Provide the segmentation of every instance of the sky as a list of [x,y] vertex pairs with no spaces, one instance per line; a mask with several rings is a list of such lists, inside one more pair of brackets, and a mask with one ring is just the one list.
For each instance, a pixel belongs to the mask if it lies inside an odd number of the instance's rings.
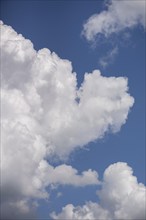
[[20,0],[1,0],[1,110],[1,219],[29,219],[90,219],[112,220],[117,219],[145,219],[146,215],[145,206],[145,186],[146,182],[145,175],[145,94],[145,26],[146,4],[145,0],[113,0],[109,1],[95,0],[65,0]]

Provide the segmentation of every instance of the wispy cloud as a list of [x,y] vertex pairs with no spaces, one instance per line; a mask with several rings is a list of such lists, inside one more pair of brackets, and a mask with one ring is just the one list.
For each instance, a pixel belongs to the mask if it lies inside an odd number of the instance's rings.
[[99,59],[99,64],[102,68],[106,68],[108,66],[112,63],[113,63],[115,58],[118,53],[118,47],[117,46],[115,47],[111,50],[107,52],[107,54]]
[[127,29],[131,29],[135,27],[136,25],[140,25],[145,28],[146,24],[145,23],[145,0],[140,0],[134,1],[128,0],[130,1],[120,0],[118,1],[112,0],[107,4],[107,10],[105,10],[97,14],[92,15],[84,24],[82,33],[88,41],[94,41],[96,37],[102,35],[107,38],[112,34],[116,34]]
[[62,192],[58,192],[56,196],[58,198],[62,197],[63,196]]

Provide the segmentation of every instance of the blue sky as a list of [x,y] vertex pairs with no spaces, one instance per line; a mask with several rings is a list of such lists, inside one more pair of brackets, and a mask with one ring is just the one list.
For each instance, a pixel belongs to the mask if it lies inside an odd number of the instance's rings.
[[[85,170],[91,169],[97,171],[99,175],[99,179],[102,180],[103,174],[106,168],[112,164],[119,162],[126,162],[133,170],[139,182],[145,184],[145,93],[145,34],[144,29],[140,23],[131,28],[124,27],[122,31],[118,31],[106,38],[102,35],[98,40],[98,33],[93,40],[89,40],[82,34],[83,26],[93,14],[100,14],[103,10],[107,9],[103,1],[30,1],[24,1],[6,0],[1,2],[1,19],[5,25],[10,25],[17,33],[21,33],[26,39],[30,39],[37,51],[43,48],[48,48],[56,53],[62,59],[66,59],[72,62],[73,71],[77,73],[78,88],[83,81],[85,72],[91,73],[95,69],[100,69],[102,76],[108,77],[127,77],[129,90],[128,92],[136,100],[129,113],[126,123],[121,127],[120,131],[114,134],[107,132],[103,138],[95,140],[86,144],[85,148],[74,150],[69,156],[65,164],[70,165],[81,173]],[[49,218],[49,213],[55,211],[56,213],[61,212],[61,208],[71,203],[75,206],[82,206],[87,201],[98,202],[99,200],[96,194],[97,189],[101,189],[99,185],[92,185],[81,187],[76,187],[68,185],[59,185],[57,188],[52,190],[50,185],[47,190],[51,193],[48,201],[38,199],[39,206],[37,211],[40,219],[45,218]],[[60,165],[64,162],[58,160],[49,163],[54,166]],[[100,62],[101,59],[107,62],[105,67]],[[116,53],[112,56],[112,50],[117,48]],[[58,192],[60,192],[60,196],[56,197]]]

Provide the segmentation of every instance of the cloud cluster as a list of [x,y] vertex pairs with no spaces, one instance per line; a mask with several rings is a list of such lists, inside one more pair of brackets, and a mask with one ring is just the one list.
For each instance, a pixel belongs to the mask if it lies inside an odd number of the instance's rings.
[[99,13],[100,14],[95,14],[90,17],[89,18],[84,25],[82,34],[85,36],[88,41],[92,41],[94,40],[96,36],[104,35],[105,37],[109,37],[111,34],[118,33],[126,29],[131,29],[137,25],[142,25],[145,29],[145,0],[139,0],[135,1],[127,0],[120,0],[118,1],[114,0],[110,0],[107,6],[107,10],[105,10]]
[[88,202],[84,205],[75,207],[71,204],[69,204],[62,209],[62,212],[57,215],[55,212],[50,215],[54,219],[75,219],[79,220],[84,219],[91,219],[89,220],[98,219],[108,220],[119,219],[126,219],[124,220],[130,219],[134,220],[141,219],[145,219],[146,215],[145,211],[146,197],[145,199],[146,191],[146,187],[142,184],[137,182],[137,177],[133,176],[133,172],[131,168],[125,163],[118,162],[109,166],[105,171],[104,174],[102,186],[102,189],[99,191],[97,193],[100,199],[99,203]]
[[135,101],[128,93],[127,79],[123,77],[105,77],[101,75],[100,71],[96,70],[91,73],[86,73],[83,84],[78,90],[77,85],[76,73],[72,73],[72,66],[69,61],[60,59],[55,53],[51,53],[48,49],[43,49],[39,51],[35,51],[30,40],[25,39],[21,34],[17,34],[10,26],[4,25],[1,21],[1,69],[2,73],[1,92],[1,104],[2,108],[1,115],[1,119],[2,125],[1,130],[2,144],[1,151],[2,155],[1,159],[1,169],[2,179],[1,183],[2,205],[2,215],[7,218],[15,213],[15,218],[19,218],[21,213],[25,217],[31,214],[31,210],[35,209],[38,205],[32,200],[37,199],[45,198],[49,197],[46,187],[52,184],[71,184],[77,186],[82,186],[99,183],[97,172],[92,170],[84,171],[80,174],[73,168],[64,164],[54,167],[48,162],[56,156],[62,159],[67,157],[75,148],[82,147],[86,144],[99,138],[103,137],[107,131],[117,132],[126,121],[129,111]]

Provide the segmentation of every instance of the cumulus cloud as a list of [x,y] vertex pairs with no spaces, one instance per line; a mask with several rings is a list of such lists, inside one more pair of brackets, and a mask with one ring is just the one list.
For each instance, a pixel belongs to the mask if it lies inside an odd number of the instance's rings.
[[134,175],[133,177],[133,172],[132,168],[127,165],[126,163],[122,163],[118,162],[118,163],[110,165],[105,171],[104,175],[103,182],[102,190],[98,193],[101,201],[101,204],[106,208],[111,211],[116,219],[122,219],[120,218],[129,219],[145,219],[145,207],[146,197],[145,199],[146,190],[145,186],[141,183],[137,183],[137,179]]
[[121,0],[117,1],[115,0],[111,0],[107,5],[107,10],[105,10],[99,13],[100,14],[95,14],[90,17],[89,18],[84,25],[82,34],[85,36],[88,41],[92,41],[94,40],[96,36],[104,35],[105,37],[109,37],[111,34],[118,33],[125,30],[126,29],[131,29],[135,27],[137,25],[139,25],[145,28],[145,0],[139,0],[135,1],[127,0]]
[[145,197],[146,193],[146,187],[142,183],[138,183],[136,178],[133,174],[132,168],[125,163],[119,162],[109,166],[105,171],[104,174],[102,186],[102,189],[99,191],[97,193],[100,199],[99,203],[87,202],[85,205],[76,207],[71,204],[69,204],[62,209],[62,212],[57,215],[55,212],[50,215],[54,219],[91,219],[89,220],[96,219],[103,219],[107,220],[118,219],[126,219],[124,220],[130,219],[134,220],[141,219],[145,219],[146,215],[145,209],[146,199]]
[[2,144],[1,151],[2,155],[1,168],[2,179],[1,184],[2,204],[3,210],[11,210],[11,212],[2,211],[11,216],[13,212],[19,208],[18,218],[22,213],[24,217],[32,214],[31,210],[36,208],[36,204],[32,202],[35,198],[38,199],[48,198],[48,193],[45,188],[52,184],[70,184],[76,186],[83,186],[91,184],[98,184],[98,173],[89,169],[79,174],[77,170],[64,164],[54,167],[48,162],[55,156],[62,159],[67,157],[75,148],[82,147],[86,144],[99,138],[103,137],[107,131],[117,132],[126,121],[130,109],[134,103],[134,99],[129,95],[128,90],[127,79],[123,77],[103,77],[98,69],[90,73],[86,73],[83,84],[78,90],[77,85],[76,73],[72,73],[72,64],[67,60],[63,60],[47,49],[43,49],[38,52],[34,50],[33,45],[30,40],[25,39],[21,34],[17,34],[10,26],[4,25],[1,21],[1,69],[2,73],[1,92],[1,104],[2,108],[1,115],[1,119],[2,125],[1,130]]
[[[38,176],[45,182],[46,186],[52,184],[65,184],[63,185],[69,184],[75,186],[84,186],[94,184],[99,184],[98,177],[98,175],[96,171],[93,171],[90,169],[86,171],[84,171],[79,175],[77,170],[68,165],[64,164],[54,167],[50,165],[44,160],[43,162],[42,160],[37,171],[38,172]],[[37,179],[36,180],[37,182]]]
[[[32,43],[19,35],[10,27],[3,25],[2,28],[2,41],[1,45],[2,49],[2,86],[7,100],[7,105],[11,104],[15,112],[10,113],[12,117],[17,115],[20,117],[15,117],[14,119],[29,127],[32,133],[40,135],[47,143],[49,153],[51,151],[61,157],[70,153],[76,146],[83,146],[89,142],[101,137],[109,130],[120,130],[121,125],[125,123],[130,108],[133,104],[133,99],[128,93],[127,79],[123,77],[103,77],[98,69],[90,73],[86,73],[81,87],[77,90],[76,74],[72,72],[72,68],[71,63],[67,60],[62,60],[55,54],[46,49],[43,49],[38,52],[34,51]],[[75,99],[80,99],[79,104]],[[10,105],[6,108],[10,109]]]
[[78,206],[76,207],[71,204],[69,204],[64,207],[63,206],[62,212],[57,215],[56,214],[54,211],[51,215],[51,216],[53,219],[68,220],[88,220],[86,219],[91,220],[96,219],[109,220],[109,213],[96,203],[91,202],[87,202],[86,204],[81,207],[82,206]]

